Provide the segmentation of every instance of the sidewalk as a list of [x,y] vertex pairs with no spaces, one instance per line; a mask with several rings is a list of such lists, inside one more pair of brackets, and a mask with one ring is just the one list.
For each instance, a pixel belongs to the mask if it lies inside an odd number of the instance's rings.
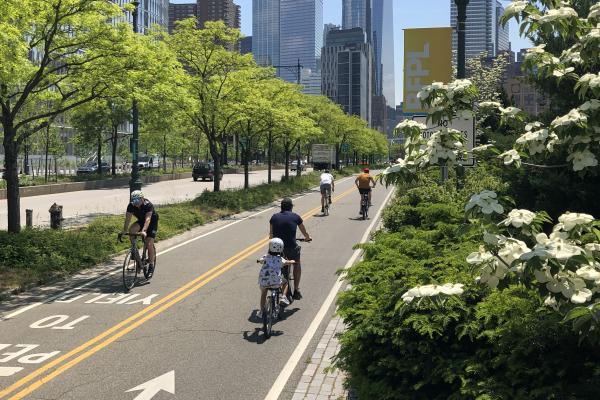
[[342,400],[351,398],[343,386],[345,377],[343,373],[339,370],[326,372],[326,369],[331,366],[331,360],[337,353],[340,347],[336,335],[344,330],[345,326],[340,316],[335,316],[328,325],[318,345],[297,386],[292,400]]

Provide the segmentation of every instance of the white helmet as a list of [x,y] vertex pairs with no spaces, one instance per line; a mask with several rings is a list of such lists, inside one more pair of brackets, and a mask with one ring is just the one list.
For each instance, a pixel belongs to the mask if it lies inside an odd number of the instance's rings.
[[284,244],[282,240],[278,238],[274,238],[270,240],[269,245],[269,252],[276,253],[282,253],[284,249]]
[[141,200],[144,198],[144,195],[142,191],[140,190],[133,190],[135,191],[131,192],[131,201],[133,202]]

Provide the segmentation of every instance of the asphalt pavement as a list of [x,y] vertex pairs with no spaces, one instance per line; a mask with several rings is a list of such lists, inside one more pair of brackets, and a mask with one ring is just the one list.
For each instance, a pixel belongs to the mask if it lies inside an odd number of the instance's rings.
[[[62,193],[21,198],[21,224],[25,226],[25,209],[33,209],[33,226],[49,226],[50,215],[48,210],[53,203],[63,206],[63,217],[67,226],[76,226],[86,224],[93,218],[104,215],[124,214],[130,190],[126,187],[113,188]],[[192,178],[145,184],[143,190],[146,196],[156,205],[174,203],[191,200],[206,190],[212,190],[214,182],[204,181],[193,182]],[[245,174],[241,174],[224,174],[221,184],[223,189],[243,188]],[[250,185],[253,186],[267,182],[267,170],[250,172]],[[0,203],[0,229],[7,229],[7,205],[4,198]],[[284,174],[284,170],[272,170],[273,181],[279,181]]]
[[156,274],[150,282],[142,281],[128,293],[123,292],[118,257],[112,264],[98,267],[59,285],[42,288],[0,303],[0,399],[245,399],[291,399],[321,336],[332,316],[334,298],[341,285],[336,271],[358,260],[354,245],[366,239],[376,223],[375,215],[392,192],[380,186],[374,191],[372,213],[373,219],[365,221],[358,219],[359,197],[350,177],[338,182],[330,215],[325,217],[320,214],[320,194],[316,190],[300,195],[295,201],[295,211],[302,216],[314,241],[302,245],[303,272],[301,288],[304,297],[286,309],[284,319],[275,323],[273,337],[265,339],[257,313],[259,299],[257,258],[266,251],[268,220],[278,207],[268,207],[207,225],[157,245],[158,257]]

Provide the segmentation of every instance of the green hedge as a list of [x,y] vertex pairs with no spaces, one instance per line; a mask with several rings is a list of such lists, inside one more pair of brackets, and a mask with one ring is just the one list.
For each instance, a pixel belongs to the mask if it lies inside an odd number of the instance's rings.
[[[39,284],[64,277],[86,268],[108,260],[116,253],[127,248],[127,244],[116,242],[116,236],[123,226],[123,216],[98,217],[86,227],[78,229],[57,231],[45,229],[26,229],[18,234],[11,234],[0,230],[0,293],[9,289],[19,289],[31,284]],[[280,197],[290,195],[312,187],[318,184],[318,177],[314,173],[297,178],[292,178],[286,182],[262,185],[246,190],[229,190],[215,193],[206,191],[193,201],[157,207],[160,218],[157,240],[163,240],[220,217],[268,203]]]
[[[355,390],[361,400],[412,399],[434,400],[459,399],[594,399],[600,384],[599,347],[585,342],[580,344],[569,326],[561,324],[559,315],[542,306],[543,300],[539,294],[516,285],[493,291],[475,282],[475,274],[465,261],[467,255],[479,247],[479,234],[464,224],[461,215],[463,201],[484,183],[501,192],[506,187],[482,168],[470,172],[464,190],[457,191],[450,182],[446,187],[434,186],[429,182],[423,186],[398,188],[400,195],[384,213],[385,230],[376,234],[372,243],[363,245],[365,259],[346,272],[351,288],[340,295],[338,311],[349,328],[340,336],[341,349],[335,364],[349,374],[347,384]],[[401,299],[402,294],[415,285],[465,283],[465,294],[436,301],[424,301],[407,307]]]

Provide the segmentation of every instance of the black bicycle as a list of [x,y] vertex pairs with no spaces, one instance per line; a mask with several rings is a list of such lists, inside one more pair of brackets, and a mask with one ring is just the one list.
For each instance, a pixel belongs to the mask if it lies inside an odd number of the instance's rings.
[[270,337],[272,333],[272,329],[275,319],[282,319],[283,313],[283,307],[279,304],[282,294],[280,286],[272,286],[267,288],[267,294],[264,308],[262,312],[263,330],[266,338]]
[[324,215],[327,216],[329,215],[329,211],[332,203],[331,196],[331,189],[327,189],[325,195],[322,195],[325,197],[324,206]]
[[369,203],[369,194],[367,193],[362,193],[361,196],[361,202],[360,213],[363,220],[364,220],[368,219]]
[[[148,250],[146,241],[144,240],[142,255],[140,255],[137,243],[138,241],[138,237],[142,236],[141,233],[120,233],[118,237],[120,242],[122,240],[122,236],[126,235],[132,237],[130,252],[129,250],[124,258],[122,273],[124,289],[127,292],[134,287],[137,280],[137,275],[141,270],[145,279],[150,280],[155,272],[149,270],[149,261],[147,257]],[[156,256],[154,262],[154,269],[156,269]]]
[[[294,301],[295,290],[294,277],[294,273],[295,263],[290,265],[286,265],[282,267],[282,274],[284,278],[287,283],[287,297],[290,304]],[[306,239],[302,238],[297,238],[296,241],[305,242],[309,242],[313,239],[307,241]]]

